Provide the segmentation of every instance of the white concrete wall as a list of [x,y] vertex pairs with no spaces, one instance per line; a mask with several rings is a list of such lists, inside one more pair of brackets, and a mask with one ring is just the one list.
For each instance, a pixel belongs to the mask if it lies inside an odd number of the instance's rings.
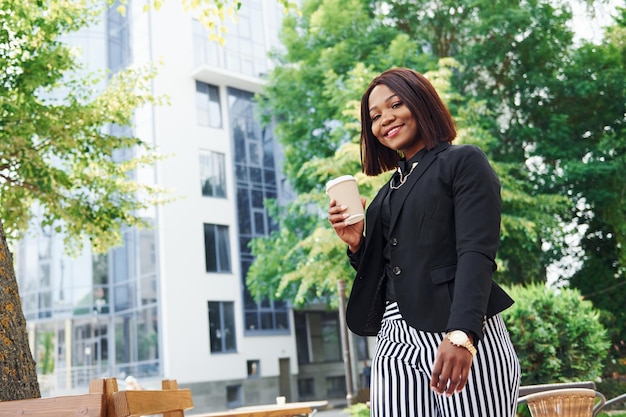
[[[162,347],[165,377],[175,378],[181,383],[247,378],[246,360],[261,360],[261,377],[279,375],[278,358],[291,357],[292,373],[298,372],[294,335],[244,337],[243,311],[238,248],[235,184],[232,149],[228,124],[228,106],[226,100],[226,85],[252,87],[257,80],[226,73],[221,77],[210,77],[202,80],[221,87],[223,129],[198,126],[196,116],[192,21],[191,15],[183,12],[179,1],[168,1],[160,11],[145,13],[140,10],[133,10],[133,53],[137,56],[162,62],[153,92],[169,96],[171,104],[141,113],[142,129],[137,133],[152,134],[159,151],[170,156],[157,164],[156,177],[160,186],[170,189],[177,200],[158,209],[161,321]],[[208,301],[233,301],[235,305],[237,340],[237,353],[211,354],[209,346]],[[211,223],[229,226],[232,274],[212,274],[205,271],[203,223]],[[225,153],[227,180],[227,199],[202,197],[200,189],[199,154],[202,149]],[[154,114],[151,131],[149,114]],[[147,29],[151,36],[143,35]]]

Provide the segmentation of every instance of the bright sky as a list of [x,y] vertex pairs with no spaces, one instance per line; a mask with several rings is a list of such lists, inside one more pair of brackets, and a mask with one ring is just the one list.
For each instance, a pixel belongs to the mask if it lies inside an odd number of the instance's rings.
[[588,39],[598,44],[602,39],[603,27],[612,24],[612,15],[616,9],[617,5],[624,5],[624,1],[614,0],[609,0],[602,4],[596,4],[594,7],[595,15],[594,19],[590,17],[583,2],[579,0],[572,0],[571,2],[574,15],[573,21],[573,25],[577,34],[576,39]]

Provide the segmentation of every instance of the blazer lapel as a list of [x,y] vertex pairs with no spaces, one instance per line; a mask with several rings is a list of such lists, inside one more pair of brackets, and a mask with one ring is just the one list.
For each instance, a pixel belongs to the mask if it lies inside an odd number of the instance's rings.
[[411,174],[411,175],[406,178],[406,182],[394,192],[399,194],[399,198],[394,203],[392,209],[392,215],[390,227],[392,231],[399,216],[398,215],[404,205],[406,199],[419,180],[435,160],[438,154],[451,146],[448,142],[438,144],[433,150],[427,152]]
[[388,185],[382,187],[367,208],[366,215],[366,222],[370,221],[374,224],[366,224],[365,232],[370,236],[363,241],[365,242],[364,253],[368,250],[368,246],[373,242],[375,236],[382,236],[381,212],[384,199],[389,191]]

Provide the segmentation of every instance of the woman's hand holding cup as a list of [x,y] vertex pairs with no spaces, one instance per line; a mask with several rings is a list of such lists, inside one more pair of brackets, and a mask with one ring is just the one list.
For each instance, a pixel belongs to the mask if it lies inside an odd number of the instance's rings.
[[[350,217],[347,206],[337,204],[336,200],[332,199],[328,210],[329,220],[334,229],[335,233],[349,246],[349,250],[354,253],[359,249],[363,236],[364,224],[364,220],[362,219],[355,223],[352,223],[345,220]],[[366,202],[365,198],[360,198],[363,209]]]
[[365,199],[360,196],[356,180],[352,175],[344,175],[329,181],[326,185],[326,193],[330,196],[331,200],[329,210],[329,220],[338,236],[349,246],[350,251],[355,252],[360,246],[364,228],[364,217]]

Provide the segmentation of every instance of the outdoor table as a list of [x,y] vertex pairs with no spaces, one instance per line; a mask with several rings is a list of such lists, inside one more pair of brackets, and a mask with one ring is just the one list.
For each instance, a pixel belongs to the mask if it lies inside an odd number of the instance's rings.
[[247,406],[225,411],[194,415],[193,417],[282,417],[307,416],[311,414],[314,408],[322,408],[328,405],[328,401],[311,401],[307,402],[295,402],[283,404],[270,404],[254,406]]

